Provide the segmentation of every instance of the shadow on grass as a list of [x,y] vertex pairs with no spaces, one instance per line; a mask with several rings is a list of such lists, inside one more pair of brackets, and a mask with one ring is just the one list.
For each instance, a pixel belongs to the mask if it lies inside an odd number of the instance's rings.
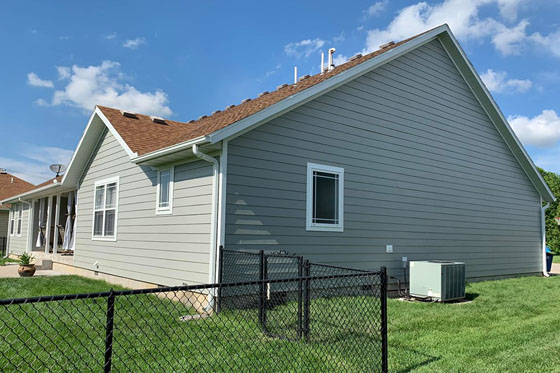
[[471,301],[477,298],[478,296],[479,298],[479,294],[477,293],[468,293],[468,291],[465,295],[465,299],[468,301]]
[[[389,347],[390,349],[388,358],[389,360],[389,370],[392,372],[402,373],[414,371],[416,369],[423,367],[440,360],[440,357],[427,354],[423,352],[398,345],[393,343],[389,343]],[[395,366],[390,363],[393,361],[406,361],[406,365]],[[401,355],[405,355],[407,359],[398,358],[394,358],[395,354]]]

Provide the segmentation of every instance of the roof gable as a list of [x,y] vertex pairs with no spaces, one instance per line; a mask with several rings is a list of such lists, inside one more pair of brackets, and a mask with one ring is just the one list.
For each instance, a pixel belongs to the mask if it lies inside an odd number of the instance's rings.
[[[431,41],[438,39],[463,77],[465,81],[537,190],[546,201],[553,201],[555,198],[536,168],[478,75],[470,63],[447,25],[443,25],[364,56],[356,58],[337,67],[332,71],[306,78],[295,84],[283,86],[273,92],[261,95],[257,98],[215,113],[210,116],[186,123],[166,120],[164,124],[159,124],[152,121],[150,117],[138,114],[134,118],[124,117],[119,110],[103,107],[96,107],[93,117],[99,117],[118,139],[134,162],[139,163],[191,147],[193,143],[214,143],[237,136],[305,103]],[[62,183],[66,181],[74,162],[74,157]],[[79,152],[82,142],[88,132],[87,128],[75,154]]]

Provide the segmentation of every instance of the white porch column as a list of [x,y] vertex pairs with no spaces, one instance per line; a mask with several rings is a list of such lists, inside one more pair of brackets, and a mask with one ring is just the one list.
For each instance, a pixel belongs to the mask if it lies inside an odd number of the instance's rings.
[[60,215],[60,205],[61,195],[59,192],[56,197],[56,206],[54,220],[54,233],[53,250],[53,254],[57,254],[57,252],[59,240],[58,228]]
[[28,204],[29,207],[28,216],[27,241],[26,246],[26,252],[30,254],[32,253],[34,240],[33,230],[34,224],[33,225],[35,213],[34,212],[36,200],[31,200]]
[[53,197],[51,194],[49,197],[48,195],[47,208],[47,215],[46,232],[45,253],[47,254],[49,253],[50,245],[51,226],[52,224],[52,201]]

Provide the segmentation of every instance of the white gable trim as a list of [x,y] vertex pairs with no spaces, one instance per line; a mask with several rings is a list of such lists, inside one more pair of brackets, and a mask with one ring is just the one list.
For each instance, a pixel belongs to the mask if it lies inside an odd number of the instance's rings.
[[[130,159],[137,157],[137,153],[133,152],[100,109],[96,106],[90,118],[76,149],[73,154],[67,170],[64,175],[61,182],[62,186],[77,186],[77,182],[83,173],[83,170],[91,158],[91,154],[86,157],[82,157],[81,161],[78,161],[78,155],[85,150],[83,149],[86,143],[93,143],[97,146],[100,134],[104,132],[95,127],[99,127],[99,122],[95,120],[98,118],[109,131],[110,131],[117,141],[126,152]],[[83,158],[88,160],[88,162],[84,162]],[[98,131],[94,131],[96,128]]]
[[[445,32],[439,40],[443,48],[461,75],[463,79],[510,150],[537,191],[546,202],[552,202],[556,200],[555,197],[511,127],[500,109],[456,39],[447,25],[445,25]],[[459,61],[454,57],[452,52],[458,53],[461,58]],[[445,44],[450,42],[455,51],[453,51]]]
[[229,140],[241,135],[244,133],[318,97],[352,80],[373,70],[378,67],[391,61],[435,39],[441,33],[447,30],[446,26],[440,26],[421,35],[409,41],[338,74],[326,80],[311,87],[286,98],[281,101],[266,108],[246,118],[232,124],[222,129],[216,131],[208,136],[211,143],[215,143],[227,138]]

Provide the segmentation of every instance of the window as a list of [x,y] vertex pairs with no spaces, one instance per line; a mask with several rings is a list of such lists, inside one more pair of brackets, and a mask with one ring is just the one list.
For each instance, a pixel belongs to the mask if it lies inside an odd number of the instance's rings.
[[344,180],[344,169],[341,168],[308,163],[307,168],[307,205],[306,230],[329,231],[343,232]]
[[16,206],[14,205],[11,206],[10,223],[10,235],[13,236],[15,231],[15,224],[16,210]]
[[157,189],[156,214],[172,214],[173,188],[173,180],[174,168],[172,167],[158,170],[157,183]]
[[23,204],[18,204],[16,205],[17,219],[17,236],[21,236],[22,232],[22,227],[23,209]]
[[99,239],[116,240],[117,226],[118,196],[119,177],[95,182],[94,210],[93,217],[93,239]]

